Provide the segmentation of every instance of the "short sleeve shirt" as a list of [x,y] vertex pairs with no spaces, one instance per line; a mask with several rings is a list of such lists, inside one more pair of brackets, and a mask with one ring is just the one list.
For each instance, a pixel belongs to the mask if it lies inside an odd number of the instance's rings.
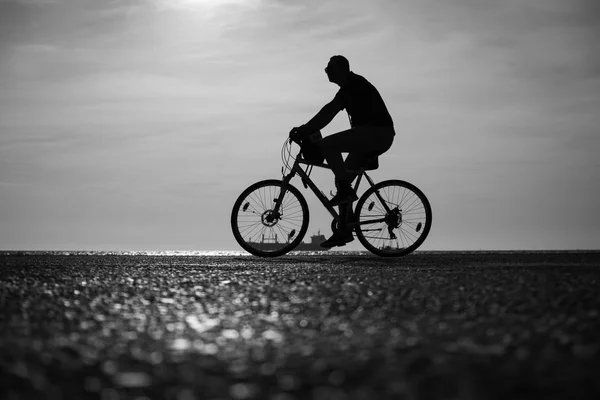
[[340,88],[335,97],[334,101],[338,101],[347,112],[350,118],[350,123],[352,127],[362,126],[367,125],[385,127],[393,127],[393,121],[381,96],[375,87],[363,77],[351,72],[346,84]]

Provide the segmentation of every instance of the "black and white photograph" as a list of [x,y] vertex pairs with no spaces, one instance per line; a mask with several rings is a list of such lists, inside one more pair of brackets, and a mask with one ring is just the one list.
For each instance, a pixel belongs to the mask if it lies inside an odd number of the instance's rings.
[[600,399],[600,17],[599,0],[0,0],[0,395],[1,399],[196,400],[459,400]]

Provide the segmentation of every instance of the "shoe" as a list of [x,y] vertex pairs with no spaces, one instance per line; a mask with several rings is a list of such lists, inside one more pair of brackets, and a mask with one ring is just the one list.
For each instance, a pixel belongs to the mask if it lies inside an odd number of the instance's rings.
[[326,248],[330,248],[338,246],[343,246],[350,242],[351,242],[355,239],[353,238],[352,231],[349,230],[345,231],[338,231],[334,233],[331,237],[320,244],[321,247]]
[[329,202],[329,206],[336,206],[341,204],[350,203],[358,199],[356,193],[353,188],[349,186],[347,187],[341,187],[333,198]]

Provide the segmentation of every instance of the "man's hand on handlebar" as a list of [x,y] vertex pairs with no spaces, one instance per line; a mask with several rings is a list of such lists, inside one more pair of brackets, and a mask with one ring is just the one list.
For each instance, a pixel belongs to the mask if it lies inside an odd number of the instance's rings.
[[291,128],[292,129],[289,134],[289,138],[293,141],[299,144],[301,140],[307,137],[311,132],[307,129],[306,129],[305,125],[301,125],[303,126]]

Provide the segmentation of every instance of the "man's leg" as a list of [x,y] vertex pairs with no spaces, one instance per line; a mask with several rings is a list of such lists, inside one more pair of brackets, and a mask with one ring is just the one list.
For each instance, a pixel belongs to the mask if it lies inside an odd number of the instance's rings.
[[391,146],[393,139],[393,128],[386,128],[365,126],[363,127],[357,127],[328,136],[319,141],[318,145],[337,179],[342,182],[351,182],[355,176],[352,176],[348,173],[341,153],[355,153],[359,154],[364,153],[378,152],[383,153]]
[[331,204],[336,205],[355,200],[356,195],[351,187],[351,183],[356,175],[348,172],[344,161],[341,154],[342,152],[353,153],[384,152],[390,147],[393,140],[393,128],[385,128],[364,126],[354,128],[331,135],[318,142],[320,148],[335,176],[338,189],[338,194],[331,200]]
[[341,183],[347,183],[353,180],[349,173],[347,172],[345,162],[342,156],[342,152],[350,153],[360,151],[361,145],[360,136],[356,134],[356,128],[340,132],[327,137],[318,142],[320,148],[327,162],[335,176],[336,180],[336,186]]
[[[335,175],[338,192],[332,201],[347,187],[352,194],[351,201],[345,201],[339,204],[340,217],[342,225],[338,231],[321,245],[328,248],[338,246],[342,246],[354,240],[351,229],[346,224],[352,216],[352,201],[356,199],[356,194],[351,187],[351,183],[356,177],[356,173],[347,170],[355,171],[360,167],[362,160],[362,154],[373,152],[382,153],[388,150],[393,141],[394,133],[393,128],[358,127],[329,136],[318,142],[321,150],[332,170]],[[343,152],[350,153],[344,162],[341,154]]]
[[336,187],[341,182],[347,182],[351,181],[348,173],[346,170],[344,160],[342,156],[342,151],[337,149],[340,139],[334,140],[330,140],[326,141],[323,139],[319,143],[322,153],[335,176],[336,182]]
[[[348,175],[349,180],[351,184],[357,176],[357,172],[361,165],[364,158],[364,154],[357,152],[350,152],[344,161],[344,167]],[[353,214],[352,207],[352,203],[345,203],[340,205],[339,206],[339,211],[340,217],[342,224],[347,224],[351,222],[351,218]],[[340,189],[339,188],[340,184],[336,178],[336,188]]]
[[348,175],[347,175],[351,183],[357,178],[358,171],[361,167],[363,163],[365,157],[363,152],[350,152],[347,156],[344,162],[344,167]]
[[[334,205],[343,204],[356,200],[356,194],[352,188],[351,183],[356,175],[351,173],[346,168],[346,164],[342,156],[342,152],[352,153],[361,149],[361,142],[365,142],[366,132],[362,132],[357,127],[349,130],[340,132],[336,134],[328,136],[319,142],[320,148],[327,162],[335,176],[335,182],[337,190],[337,194],[330,200],[330,204]],[[339,212],[342,213],[342,207]]]

